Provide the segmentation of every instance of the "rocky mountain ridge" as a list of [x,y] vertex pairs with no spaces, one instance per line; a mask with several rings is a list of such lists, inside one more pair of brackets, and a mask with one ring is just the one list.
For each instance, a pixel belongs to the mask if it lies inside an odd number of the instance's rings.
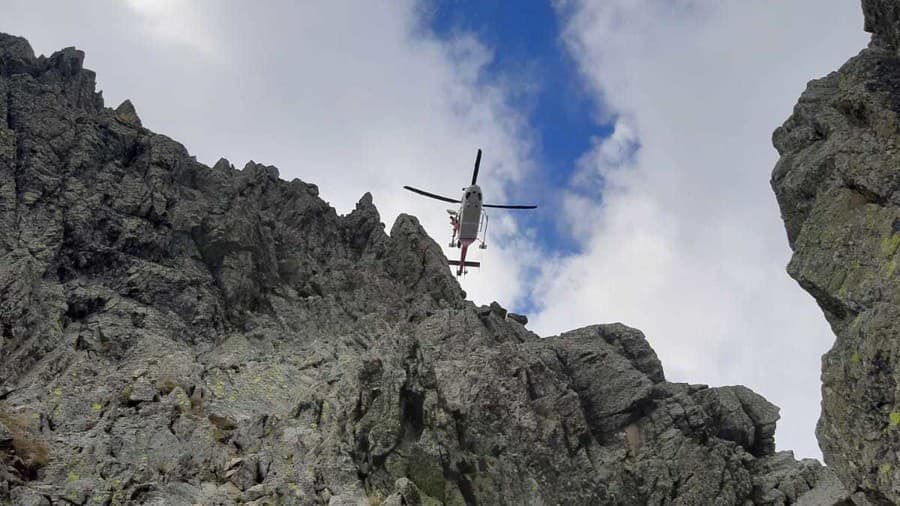
[[771,178],[794,254],[787,270],[817,300],[837,337],[834,347],[823,357],[822,380],[823,404],[817,434],[826,462],[853,494],[855,504],[900,504],[900,399],[897,382],[900,372],[900,284],[897,279],[900,238],[900,28],[900,4],[895,0],[862,0],[866,30],[872,33],[871,45],[827,77],[811,82],[788,120],[774,133],[774,143],[781,156]]
[[796,461],[789,452],[775,452],[774,433],[779,409],[745,387],[710,387],[666,382],[660,362],[640,331],[618,324],[595,325],[541,340],[498,305],[478,307],[466,300],[441,251],[412,216],[400,216],[387,234],[370,195],[363,196],[352,213],[341,217],[320,198],[314,184],[279,179],[277,168],[251,162],[238,171],[225,159],[210,167],[197,162],[179,143],[143,128],[132,103],[106,109],[80,51],[71,48],[37,58],[24,38],[0,36],[0,504],[326,504],[330,505],[659,504],[842,504],[846,494],[830,472],[813,460]]

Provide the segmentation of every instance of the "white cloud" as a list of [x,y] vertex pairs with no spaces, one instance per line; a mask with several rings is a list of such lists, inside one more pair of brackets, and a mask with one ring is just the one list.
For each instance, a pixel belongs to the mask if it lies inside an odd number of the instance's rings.
[[710,384],[747,384],[783,408],[776,442],[802,456],[819,456],[813,433],[819,410],[819,357],[834,339],[815,303],[783,272],[789,253],[776,202],[767,182],[777,156],[770,144],[771,132],[786,118],[807,81],[836,68],[865,44],[858,3],[841,0],[690,1],[610,0],[561,2],[558,7],[565,24],[564,41],[578,63],[588,85],[604,105],[597,117],[619,117],[615,135],[587,154],[573,181],[578,185],[601,179],[604,187],[602,202],[590,206],[583,193],[567,200],[568,219],[577,224],[587,216],[593,224],[576,228],[586,235],[584,253],[564,260],[545,273],[537,291],[545,306],[533,320],[535,328],[547,334],[598,321],[621,321],[643,329],[661,358],[669,379]]
[[[321,2],[156,1],[141,0],[70,3],[13,0],[0,5],[0,30],[26,35],[40,52],[75,44],[87,52],[86,65],[95,70],[111,107],[130,97],[146,126],[183,142],[200,160],[211,165],[222,155],[240,168],[249,159],[278,166],[284,179],[297,178],[320,185],[320,195],[342,212],[349,212],[362,194],[370,190],[388,228],[401,211],[416,215],[440,244],[448,242],[450,230],[444,205],[401,190],[407,184],[456,198],[470,179],[476,148],[485,148],[479,181],[489,201],[503,201],[507,190],[514,189],[530,171],[528,132],[521,114],[507,104],[510,90],[501,80],[483,73],[493,54],[474,37],[462,32],[449,41],[437,40],[423,29],[420,5],[411,0],[384,3],[363,1]],[[480,304],[496,300],[510,306],[523,295],[521,266],[509,242],[518,235],[516,223],[499,211],[492,214],[490,249],[470,251],[470,260],[482,260],[486,268],[470,273],[462,285]]]
[[218,43],[199,9],[200,4],[184,0],[125,0],[126,4],[142,18],[141,31],[161,43],[186,47],[190,49],[202,52],[207,57],[215,56]]

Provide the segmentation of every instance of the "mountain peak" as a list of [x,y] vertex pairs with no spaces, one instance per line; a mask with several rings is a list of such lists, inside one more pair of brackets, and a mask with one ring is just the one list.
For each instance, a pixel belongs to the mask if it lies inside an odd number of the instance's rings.
[[864,15],[864,30],[872,34],[871,46],[893,51],[897,51],[900,46],[900,24],[898,20],[900,16],[900,7],[895,0],[862,0],[862,7]]

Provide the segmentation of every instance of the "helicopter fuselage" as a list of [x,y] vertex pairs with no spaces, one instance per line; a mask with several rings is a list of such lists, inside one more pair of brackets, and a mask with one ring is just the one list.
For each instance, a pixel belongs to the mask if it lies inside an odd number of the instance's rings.
[[476,240],[479,233],[483,199],[481,188],[477,185],[472,185],[464,189],[464,191],[459,211],[457,217],[459,225],[458,238],[460,242],[460,246],[467,246]]
[[[466,256],[468,248],[471,244],[479,240],[479,236],[482,232],[483,221],[486,217],[483,212],[483,202],[482,191],[478,185],[474,184],[463,189],[463,193],[458,212],[450,211],[451,217],[450,221],[453,229],[453,238],[449,246],[460,248],[460,261],[449,261],[450,265],[458,265],[457,276],[464,274],[469,266],[477,267],[481,264],[477,262],[466,262]],[[482,239],[482,248],[487,248]]]

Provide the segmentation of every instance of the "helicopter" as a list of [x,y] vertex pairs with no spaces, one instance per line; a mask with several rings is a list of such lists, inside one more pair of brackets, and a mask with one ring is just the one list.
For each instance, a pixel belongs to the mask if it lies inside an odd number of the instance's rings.
[[468,247],[476,241],[480,242],[479,249],[486,249],[487,245],[485,241],[489,218],[483,208],[514,209],[525,210],[536,209],[537,205],[511,205],[483,204],[482,189],[476,184],[483,150],[478,149],[470,186],[462,188],[463,193],[462,198],[458,200],[431,193],[409,186],[404,186],[405,189],[424,196],[445,202],[459,204],[458,210],[448,209],[452,231],[452,236],[448,246],[452,248],[460,248],[460,259],[447,261],[450,265],[458,267],[456,273],[457,277],[467,274],[467,267],[480,267],[480,262],[465,261]]

